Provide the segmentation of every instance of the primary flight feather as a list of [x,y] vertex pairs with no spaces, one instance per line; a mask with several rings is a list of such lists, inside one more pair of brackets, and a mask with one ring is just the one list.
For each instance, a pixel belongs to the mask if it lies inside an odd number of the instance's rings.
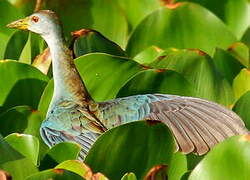
[[54,93],[46,117],[41,126],[40,132],[43,139],[47,145],[51,146],[64,141],[73,141],[79,143],[82,147],[80,158],[84,158],[95,141],[102,133],[111,128],[128,122],[140,120],[156,120],[165,123],[170,129],[175,137],[177,148],[184,153],[189,153],[193,152],[201,155],[207,152],[216,144],[233,135],[245,134],[249,132],[246,128],[242,120],[232,111],[216,103],[197,98],[160,94],[152,94],[138,95],[116,99],[104,102],[95,102],[88,93],[74,64],[73,58],[69,49],[65,44],[62,28],[59,20],[57,16],[54,12],[47,10],[43,10],[37,12],[32,15],[9,24],[8,27],[31,31],[41,35],[48,45],[50,49],[52,60],[54,83]]

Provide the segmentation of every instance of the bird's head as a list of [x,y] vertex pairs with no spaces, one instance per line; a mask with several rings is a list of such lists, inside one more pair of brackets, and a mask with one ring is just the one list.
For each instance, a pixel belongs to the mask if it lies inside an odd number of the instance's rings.
[[36,12],[26,18],[20,19],[11,23],[7,25],[7,27],[14,28],[22,30],[28,30],[38,34],[42,36],[48,36],[54,32],[58,32],[57,33],[61,31],[61,24],[57,16],[53,11],[47,10],[42,10],[37,12]]

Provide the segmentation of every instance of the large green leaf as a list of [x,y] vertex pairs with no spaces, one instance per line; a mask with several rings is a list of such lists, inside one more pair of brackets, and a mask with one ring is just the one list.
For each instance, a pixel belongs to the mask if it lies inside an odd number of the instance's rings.
[[10,38],[8,42],[7,46],[5,50],[4,59],[11,59],[18,60],[22,52],[22,50],[26,43],[28,38],[29,33],[24,31],[16,31]]
[[213,54],[216,47],[226,48],[234,42],[236,41],[236,38],[218,18],[206,9],[198,5],[191,3],[183,3],[174,9],[170,9],[166,7],[160,9],[154,12],[148,16],[140,23],[132,34],[130,38],[126,49],[128,54],[133,57],[141,51],[150,46],[155,45],[163,49],[170,47],[183,48],[197,48],[202,50],[211,55]]
[[24,47],[23,48],[22,52],[19,58],[19,61],[24,63],[31,64],[34,58],[44,50],[44,42],[42,38],[40,36],[30,32],[29,35],[28,39]]
[[243,42],[249,47],[250,47],[250,28],[248,28],[246,32],[244,34],[241,40]]
[[41,156],[45,154],[45,153],[48,149],[47,145],[44,144],[40,136],[40,126],[45,116],[38,111],[34,110],[27,106],[17,106],[19,107],[14,107],[4,112],[4,113],[0,114],[0,120],[1,124],[0,129],[0,133],[6,136],[9,134],[17,132],[17,133],[21,133],[28,134],[35,136],[39,139],[40,143],[40,154]]
[[248,4],[247,0],[219,0],[221,1],[215,0],[176,0],[177,2],[180,1],[189,1],[193,2],[198,3],[207,8],[211,11],[226,23],[226,24],[234,33],[238,38],[241,38],[243,34],[249,26],[250,25],[249,16]]
[[22,11],[22,13],[26,15],[30,15],[33,11],[35,7],[36,1],[32,0],[8,0],[11,4],[17,8]]
[[[106,54],[100,53],[94,53],[92,54],[88,54],[80,57],[75,60],[76,65],[79,72],[91,96],[97,101],[102,101],[115,98],[117,94],[121,87],[123,87],[126,83],[130,79],[137,73],[143,70],[142,66],[135,62],[126,58],[114,56]],[[53,81],[50,81],[44,91],[41,100],[39,104],[39,111],[46,113],[53,93]]]
[[[41,161],[41,163],[39,169],[47,169],[55,167],[57,164],[67,160],[74,160],[78,158],[78,155],[82,147],[77,144],[72,142],[62,142],[52,147],[46,154]],[[65,153],[66,152],[68,153]]]
[[204,158],[196,167],[190,175],[189,180],[211,180],[211,179],[215,180],[219,180],[223,179],[228,178],[232,180],[244,179],[248,179],[250,176],[250,136],[248,135],[239,136],[233,137],[219,144],[210,151]]
[[13,34],[14,34],[15,30],[12,30],[6,27],[7,24],[13,21],[23,17],[23,16],[19,9],[16,8],[12,6],[9,2],[5,0],[1,0],[0,3],[0,15],[1,19],[0,24],[0,59],[3,59],[4,57],[5,52],[7,44]]
[[144,17],[145,17],[151,13],[155,10],[159,8],[163,5],[164,5],[161,0],[139,0],[141,1],[135,0],[116,0],[120,6],[121,10],[125,15],[128,22],[129,28],[130,26],[129,30],[131,31],[138,25],[140,21],[142,21]]
[[248,91],[250,90],[250,71],[247,69],[245,68],[240,71],[240,72],[235,78],[233,82],[233,87],[236,99],[237,100],[244,94]]
[[169,49],[164,52],[164,56],[161,56],[149,65],[150,66],[156,68],[164,68],[168,69],[173,70],[181,74],[193,86],[195,90],[193,95],[197,97],[203,98],[217,102],[226,105],[230,105],[234,101],[232,89],[230,85],[227,80],[220,75],[217,71],[215,67],[211,58],[203,52],[199,50],[194,50],[184,49],[180,50],[176,49]]
[[50,80],[45,88],[40,100],[38,107],[38,110],[44,114],[45,116],[49,107],[49,105],[53,95],[54,84],[53,80],[54,79]]
[[6,142],[3,138],[1,134],[0,135],[0,155],[1,153],[0,160],[0,167],[1,165],[1,164],[11,161],[13,161],[24,158],[24,156],[17,151]]
[[235,43],[228,48],[228,52],[246,67],[248,68],[249,66],[249,49],[247,45],[243,43],[239,42],[238,42],[236,43]]
[[155,46],[151,46],[147,48],[135,56],[134,59],[135,61],[141,64],[148,64],[154,61],[164,50],[161,49]]
[[107,55],[108,54],[94,53],[96,54],[91,54],[77,58],[75,62],[78,69],[92,97],[97,101],[101,101],[114,98],[122,86],[137,73],[144,69],[139,64],[129,59],[115,56]]
[[121,97],[139,94],[158,93],[169,94],[173,94],[187,96],[194,96],[196,93],[196,91],[190,83],[180,74],[174,71],[165,69],[149,69],[138,74],[132,79],[119,91],[118,96]]
[[167,127],[163,124],[159,122],[155,121],[139,121],[137,122],[129,123],[112,129],[104,133],[95,143],[90,150],[85,160],[86,164],[87,164],[92,168],[94,172],[100,172],[104,174],[111,179],[119,179],[127,172],[133,172],[140,179],[145,176],[149,169],[155,165],[162,164],[169,164],[173,153],[174,147],[174,143],[173,138],[170,132]]
[[83,177],[88,180],[88,179],[92,180],[108,180],[104,175],[100,173],[96,173],[94,174],[90,168],[87,165],[82,162],[78,160],[67,160],[69,161],[65,161],[56,166],[57,169],[62,169],[70,171],[75,173]]
[[74,37],[73,48],[75,56],[78,57],[88,53],[95,52],[101,52],[118,56],[125,56],[125,52],[116,44],[113,42],[109,40],[100,33],[94,30],[88,29],[83,29],[73,33]]
[[25,156],[25,157],[29,159],[36,165],[38,164],[39,146],[39,139],[34,136],[22,134],[14,133],[15,134],[11,134],[6,137],[5,138],[6,141],[14,148],[19,152]]
[[0,127],[0,133],[5,136],[9,135],[8,134],[17,132],[20,133],[24,132],[24,131],[28,124],[28,118],[32,112],[32,110],[30,107],[26,106],[18,106],[20,107],[15,107],[8,110],[1,114],[0,115],[1,126]]
[[56,166],[56,168],[60,169],[64,169],[75,173],[83,177],[87,176],[88,174],[92,174],[92,172],[90,168],[85,164],[82,162],[78,160],[69,160],[65,161]]
[[64,25],[65,33],[68,37],[70,32],[83,28],[89,28],[94,29],[100,32],[110,39],[118,44],[124,48],[126,40],[127,32],[127,24],[126,19],[122,12],[118,6],[117,2],[112,0],[74,0],[70,1],[66,0],[47,0],[43,3],[45,4],[45,9],[53,10],[58,13],[61,18]]
[[168,180],[177,180],[181,179],[181,178],[186,171],[187,173],[187,160],[185,155],[180,152],[176,152],[172,157],[172,159],[168,168]]
[[247,128],[250,129],[250,113],[249,109],[250,105],[250,91],[248,91],[243,95],[241,96],[239,100],[238,100],[233,108],[233,109],[243,120],[244,121]]
[[241,70],[244,66],[233,56],[228,52],[222,49],[218,48],[217,48],[213,58],[214,62],[215,65],[217,69],[230,83],[231,85],[233,82],[233,80],[236,76]]
[[1,135],[0,136],[0,154],[1,152],[0,161],[0,169],[2,169],[6,171],[11,174],[12,178],[16,180],[22,180],[29,175],[30,175],[38,171],[36,167],[32,162],[30,159],[26,158],[12,147],[4,140],[3,139]]
[[14,106],[21,105],[28,105],[36,109],[43,91],[48,81],[48,77],[35,68],[26,64],[20,63],[16,61],[6,60],[2,60],[4,61],[0,61],[0,78],[1,76],[0,83],[0,105],[3,105],[6,109]]

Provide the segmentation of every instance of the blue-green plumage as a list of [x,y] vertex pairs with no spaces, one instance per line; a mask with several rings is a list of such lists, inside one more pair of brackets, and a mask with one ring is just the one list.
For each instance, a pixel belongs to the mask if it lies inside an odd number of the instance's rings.
[[42,123],[40,131],[43,139],[47,145],[51,146],[64,141],[73,141],[78,143],[83,147],[79,157],[83,159],[100,134],[113,127],[133,121],[142,120],[156,120],[165,123],[170,129],[175,137],[177,149],[185,153],[195,152],[200,155],[205,153],[216,144],[231,136],[241,134],[249,133],[245,127],[243,121],[232,111],[218,104],[197,98],[158,94],[149,94],[126,97],[99,103],[93,101],[87,91],[74,64],[71,53],[65,44],[61,27],[58,19],[54,12],[44,10],[37,12],[24,19],[11,23],[9,27],[24,29],[40,34],[45,40],[50,48],[53,68],[54,86],[54,94],[45,121]]

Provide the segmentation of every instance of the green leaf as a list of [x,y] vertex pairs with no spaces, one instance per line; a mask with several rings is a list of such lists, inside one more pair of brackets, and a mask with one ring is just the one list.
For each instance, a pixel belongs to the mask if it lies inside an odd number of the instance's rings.
[[241,70],[244,66],[233,56],[228,52],[219,48],[217,48],[213,58],[215,66],[217,69],[230,83],[231,85],[233,82],[233,80]]
[[219,0],[221,1],[213,0],[177,0],[177,2],[180,1],[189,1],[201,4],[204,7],[210,10],[211,11],[221,19],[225,22],[225,23],[234,33],[237,37],[239,40],[250,24],[249,19],[249,15],[248,4],[247,0]]
[[39,132],[40,126],[41,124],[44,119],[44,115],[39,112],[40,111],[32,110],[30,107],[26,106],[19,106],[10,109],[1,114],[0,115],[0,120],[1,124],[0,129],[0,133],[6,136],[9,134],[17,132],[17,133],[21,133],[28,134],[35,136],[39,139],[40,143],[40,155],[43,156],[48,149],[47,145],[44,144],[40,136],[40,130]]
[[2,169],[6,171],[11,174],[12,178],[16,180],[22,180],[29,175],[30,175],[38,171],[36,167],[32,162],[30,159],[26,158],[12,147],[3,139],[1,135],[0,136],[0,154],[1,152],[0,161],[0,169]]
[[187,173],[187,160],[185,155],[180,152],[177,152],[173,154],[172,159],[169,166],[168,171],[168,180],[180,180],[183,175],[184,175],[186,171]]
[[144,68],[134,61],[133,61],[126,58],[114,56],[98,53],[94,53],[89,55],[81,56],[75,60],[76,65],[85,84],[91,96],[97,101],[101,101],[115,98],[117,94],[121,87],[125,85],[127,81],[133,77],[133,76]]
[[100,173],[96,173],[94,174],[90,168],[85,164],[82,162],[78,160],[67,160],[69,161],[65,161],[56,166],[57,169],[62,169],[70,171],[75,173],[88,180],[88,179],[101,180],[109,180],[104,175]]
[[5,171],[9,172],[14,180],[23,180],[27,177],[33,174],[38,172],[38,170],[37,168],[30,159],[26,158],[18,160],[8,162],[0,165],[0,168],[5,170]]
[[78,160],[69,160],[65,161],[56,166],[55,168],[60,169],[64,169],[75,173],[83,177],[87,177],[85,176],[92,174],[92,172],[90,168],[85,164],[82,162]]
[[28,125],[28,118],[32,112],[31,108],[27,106],[20,106],[12,108],[1,114],[0,115],[1,126],[0,127],[0,133],[5,136],[9,135],[8,134],[17,132],[20,133],[24,132],[25,129]]
[[146,16],[150,14],[155,10],[159,8],[163,5],[162,1],[158,0],[142,0],[138,1],[132,0],[117,0],[118,3],[122,11],[125,15],[128,22],[130,29],[128,30],[132,31]]
[[[127,172],[132,172],[140,179],[145,176],[149,169],[158,164],[168,164],[170,163],[174,148],[174,143],[173,138],[168,128],[163,124],[159,122],[153,121],[139,121],[126,124],[112,129],[106,132],[100,137],[99,137],[90,150],[85,160],[86,164],[87,164],[92,168],[94,172],[100,172],[104,174],[111,179],[119,179]],[[157,145],[155,144],[157,141]]]
[[155,46],[151,46],[147,48],[135,56],[134,59],[135,61],[141,64],[148,64],[154,61],[163,51],[163,50]]
[[22,13],[26,15],[30,15],[34,10],[35,5],[36,3],[36,1],[32,0],[8,0],[11,4],[17,8],[22,11]]
[[180,74],[176,72],[171,70],[161,69],[150,69],[140,73],[135,76],[119,91],[118,96],[122,97],[139,94],[157,93],[170,94],[174,94],[188,96],[192,96],[196,94],[196,91],[190,83]]
[[39,140],[35,136],[22,134],[14,133],[15,134],[11,134],[6,137],[5,138],[6,141],[14,148],[23,155],[29,159],[36,165],[38,164],[39,144]]
[[226,177],[232,179],[248,179],[250,176],[250,168],[249,164],[250,158],[250,135],[243,135],[241,136],[232,137],[214,147],[204,158],[196,167],[190,175],[189,180],[201,180],[199,179],[208,180],[220,180]]
[[18,60],[22,52],[22,50],[26,43],[29,35],[30,34],[24,31],[16,31],[10,38],[7,45],[4,56],[4,59],[11,59]]
[[113,55],[120,56],[125,56],[125,52],[116,44],[113,42],[109,40],[100,33],[94,30],[88,29],[83,29],[73,33],[74,38],[74,42],[73,47],[76,58],[77,57],[93,52],[101,52]]
[[133,173],[127,173],[120,179],[123,180],[137,180],[136,175]]
[[229,47],[228,52],[246,67],[249,67],[249,48],[244,44],[240,42],[236,42],[238,43],[235,43],[231,46]]
[[16,30],[11,30],[11,29],[6,27],[7,24],[18,19],[22,18],[23,16],[19,9],[18,9],[11,5],[8,1],[4,0],[1,0],[0,3],[0,15],[1,19],[0,24],[0,40],[1,38],[0,45],[0,59],[3,59],[8,42]]
[[3,105],[6,109],[14,106],[21,105],[28,105],[36,109],[43,91],[48,81],[48,77],[35,68],[26,64],[20,63],[16,61],[6,60],[0,62],[0,75],[1,79],[0,84],[0,105]]
[[74,0],[70,1],[52,0],[47,0],[43,3],[45,3],[44,9],[48,9],[53,10],[57,13],[63,22],[66,36],[69,37],[69,33],[78,29],[85,28],[95,29],[104,35],[104,36],[118,44],[122,47],[124,47],[126,42],[127,36],[127,25],[126,18],[123,13],[120,9],[117,2],[112,0]]
[[[62,162],[66,160],[74,160],[78,158],[78,155],[82,147],[77,144],[72,142],[63,142],[58,144],[57,144],[50,149],[41,161],[40,169],[46,169],[51,168]],[[65,153],[66,152],[68,153]]]
[[56,180],[83,180],[83,178],[77,174],[74,173],[66,170],[58,169],[50,169],[48,170],[42,171],[38,173],[32,175],[26,178],[25,180],[47,180],[51,179]]
[[234,42],[236,42],[236,38],[218,18],[206,9],[198,5],[191,3],[182,3],[174,9],[170,9],[166,7],[160,9],[155,11],[144,19],[136,28],[132,34],[127,45],[126,50],[129,56],[133,57],[141,51],[146,48],[150,46],[155,45],[162,49],[171,47],[182,48],[197,48],[211,55],[213,54],[216,47],[226,48]]
[[216,69],[211,58],[208,55],[201,51],[196,49],[180,49],[182,50],[174,49],[168,49],[162,54],[165,54],[161,56],[149,65],[150,66],[156,68],[164,68],[169,69],[175,71],[179,73],[192,85],[195,90],[193,96],[199,97],[220,103],[225,105],[229,105],[233,103],[234,99],[232,88],[226,79],[222,77],[220,73]]
[[19,159],[23,159],[24,157],[23,155],[18,152],[6,142],[3,138],[1,134],[0,135],[0,155],[1,153],[0,160],[0,165],[10,161],[14,161]]
[[19,61],[24,63],[31,64],[33,59],[39,54],[41,53],[44,48],[43,48],[44,43],[41,37],[35,34],[30,32],[29,35],[28,39],[25,45],[19,58]]
[[245,68],[240,71],[240,72],[235,78],[233,82],[233,88],[235,95],[237,101],[243,94],[244,94],[248,91],[250,90],[250,71],[247,69]]
[[243,42],[249,47],[250,47],[250,28],[248,28],[244,34],[241,40]]
[[250,91],[248,91],[243,95],[241,96],[239,100],[238,100],[233,108],[234,112],[236,112],[243,120],[244,121],[247,128],[250,129],[250,113],[249,109],[250,105]]
[[54,85],[53,79],[51,80],[50,80],[44,90],[42,95],[38,106],[38,110],[44,114],[44,115],[46,114],[51,100],[53,95]]

